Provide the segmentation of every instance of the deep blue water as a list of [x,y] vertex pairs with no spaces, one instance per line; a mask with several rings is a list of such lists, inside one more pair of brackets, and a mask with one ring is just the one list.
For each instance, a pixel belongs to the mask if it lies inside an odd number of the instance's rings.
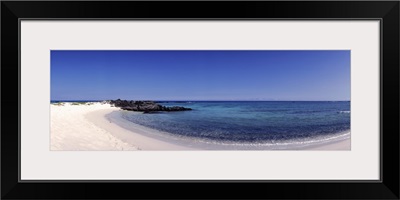
[[350,102],[346,101],[336,102],[313,102],[287,101],[283,102],[273,101],[266,102],[254,101],[241,102],[237,101],[223,102],[197,102],[161,102],[160,104],[167,106],[182,106],[192,108],[192,111],[170,112],[147,114],[135,114],[131,112],[125,112],[123,117],[131,122],[179,136],[184,136],[221,141],[248,142],[254,142],[275,141],[310,138],[318,136],[326,136],[345,131],[350,130]]

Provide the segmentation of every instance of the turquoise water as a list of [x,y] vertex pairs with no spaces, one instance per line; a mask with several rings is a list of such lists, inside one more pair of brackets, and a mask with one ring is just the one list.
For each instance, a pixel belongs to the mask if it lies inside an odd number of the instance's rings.
[[248,142],[267,142],[304,139],[329,136],[350,130],[350,101],[330,102],[325,101],[313,102],[289,101],[282,102],[274,101],[229,101],[225,102],[219,101],[194,101],[192,102],[160,102],[160,104],[167,106],[182,106],[192,108],[192,111],[172,112],[165,112],[149,114],[135,114],[132,112],[125,112],[122,117],[134,123],[147,127],[172,134],[176,136],[182,136],[217,141]]

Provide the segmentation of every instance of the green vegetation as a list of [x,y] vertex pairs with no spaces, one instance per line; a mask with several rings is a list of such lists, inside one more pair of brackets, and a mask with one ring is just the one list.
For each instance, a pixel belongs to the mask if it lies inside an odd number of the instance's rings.
[[71,105],[90,105],[86,102],[72,102]]
[[55,103],[50,103],[53,105],[59,106],[63,106],[67,103],[71,105],[92,105],[95,103],[93,102],[59,102]]

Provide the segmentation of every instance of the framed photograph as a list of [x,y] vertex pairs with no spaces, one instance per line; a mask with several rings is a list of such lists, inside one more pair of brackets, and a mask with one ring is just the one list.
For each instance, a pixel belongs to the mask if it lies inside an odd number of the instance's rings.
[[[96,1],[82,2],[2,1],[2,66],[1,199],[73,199],[94,198],[129,199],[211,198],[336,199],[399,199],[399,1],[373,1],[337,2],[329,1],[183,2]],[[146,192],[159,189],[174,191],[170,193]],[[254,191],[259,186],[267,188],[267,191]]]

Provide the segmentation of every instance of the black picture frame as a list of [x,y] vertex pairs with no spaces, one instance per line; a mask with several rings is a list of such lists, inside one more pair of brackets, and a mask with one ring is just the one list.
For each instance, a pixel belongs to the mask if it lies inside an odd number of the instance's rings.
[[[269,199],[399,199],[399,11],[400,5],[399,1],[255,1],[250,2],[230,1],[213,2],[209,1],[194,2],[178,1],[173,2],[161,1],[149,1],[145,2],[135,1],[61,1],[57,2],[47,1],[1,1],[1,91],[2,95],[1,110],[1,199],[168,199],[202,199],[206,198],[231,199],[252,199],[256,198]],[[381,181],[376,181],[193,181],[129,181],[107,182],[87,181],[19,182],[19,151],[20,113],[19,42],[19,27],[20,19],[163,19],[193,20],[234,19],[311,19],[315,20],[326,19],[344,20],[353,19],[379,19],[381,23],[381,120]]]

